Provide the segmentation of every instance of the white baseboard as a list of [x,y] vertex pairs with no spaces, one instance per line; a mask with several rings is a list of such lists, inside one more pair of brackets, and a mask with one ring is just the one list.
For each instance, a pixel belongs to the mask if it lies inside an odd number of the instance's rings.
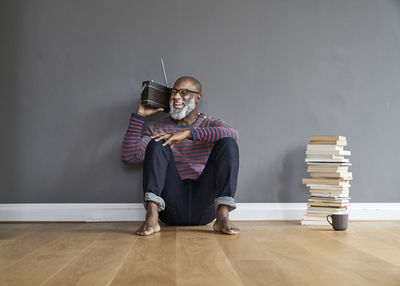
[[[86,222],[103,221],[143,221],[145,216],[145,210],[142,203],[73,203],[69,204],[0,204],[0,221],[4,222],[61,221],[82,221]],[[301,220],[306,210],[306,203],[237,203],[237,208],[230,213],[230,219],[235,220]],[[400,203],[352,203],[348,209],[349,217],[350,220],[400,220]]]

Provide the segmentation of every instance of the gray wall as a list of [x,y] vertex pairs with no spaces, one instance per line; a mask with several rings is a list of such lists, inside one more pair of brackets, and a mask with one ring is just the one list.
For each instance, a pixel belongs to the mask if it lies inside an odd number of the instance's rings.
[[307,191],[300,179],[306,175],[305,148],[310,135],[330,134],[347,136],[353,175],[351,194],[354,202],[400,202],[399,179],[400,65],[400,1],[354,0],[186,1],[182,0],[124,1],[2,1],[0,2],[1,108],[0,203],[16,203],[141,202],[142,194],[141,186],[142,164],[130,168],[119,161],[120,147],[131,113],[135,111],[141,81],[150,79],[163,82],[159,57],[164,56],[169,79],[172,83],[179,75],[195,75],[204,85],[204,95],[200,110],[205,114],[224,119],[240,131],[241,168],[236,198],[238,202],[304,202]]

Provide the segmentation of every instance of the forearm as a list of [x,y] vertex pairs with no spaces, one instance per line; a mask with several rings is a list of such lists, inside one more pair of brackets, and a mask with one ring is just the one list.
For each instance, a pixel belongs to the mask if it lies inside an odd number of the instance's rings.
[[190,129],[192,136],[192,140],[197,141],[205,142],[209,143],[213,143],[220,139],[227,137],[232,137],[236,142],[238,138],[238,133],[236,129],[232,128],[224,127],[195,127],[197,128],[192,128]]
[[147,136],[142,136],[142,130],[145,118],[143,116],[133,113],[132,113],[128,128],[126,132],[122,143],[121,152],[121,161],[127,164],[133,164],[142,161],[144,158],[144,152],[146,147],[150,140]]

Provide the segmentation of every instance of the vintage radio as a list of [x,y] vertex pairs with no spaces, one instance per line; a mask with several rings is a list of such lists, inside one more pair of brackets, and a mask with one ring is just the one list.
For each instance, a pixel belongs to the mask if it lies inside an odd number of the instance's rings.
[[169,112],[169,106],[170,88],[166,86],[157,83],[151,80],[150,81],[146,81],[142,82],[141,103],[144,105],[156,108],[164,108],[164,112]]
[[161,59],[161,63],[163,71],[165,83],[165,86],[157,83],[152,80],[142,82],[141,97],[141,104],[148,106],[155,108],[164,108],[164,112],[169,112],[169,100],[171,88],[168,87],[168,83],[164,65],[162,58]]

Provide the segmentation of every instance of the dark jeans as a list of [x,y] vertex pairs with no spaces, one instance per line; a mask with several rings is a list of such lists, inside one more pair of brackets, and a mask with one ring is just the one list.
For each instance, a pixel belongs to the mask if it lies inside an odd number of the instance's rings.
[[147,200],[155,201],[159,206],[159,216],[160,220],[169,225],[204,225],[209,223],[215,219],[217,209],[219,204],[224,204],[229,206],[229,212],[237,207],[234,198],[236,190],[239,164],[239,152],[237,144],[233,139],[227,137],[216,141],[203,171],[198,180],[182,180],[176,168],[172,151],[169,145],[162,147],[163,140],[156,142],[152,139],[146,149],[144,164],[143,175],[144,205]]

